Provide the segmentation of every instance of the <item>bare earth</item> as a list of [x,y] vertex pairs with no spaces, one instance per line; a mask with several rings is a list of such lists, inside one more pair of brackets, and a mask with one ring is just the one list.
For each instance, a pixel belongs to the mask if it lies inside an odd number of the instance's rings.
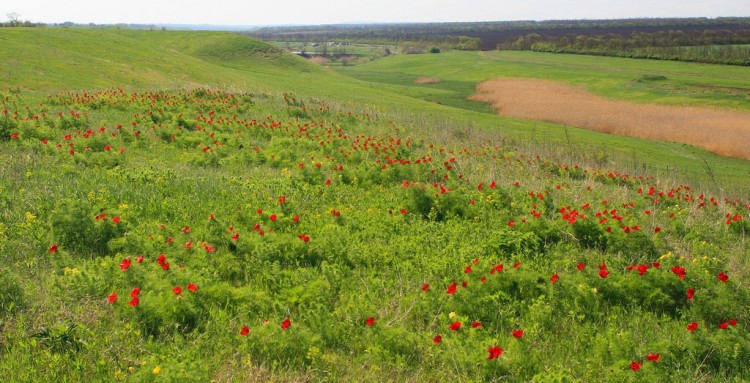
[[419,76],[415,81],[416,84],[431,84],[440,83],[442,80],[438,78],[429,77],[425,76]]
[[612,100],[588,93],[585,89],[557,82],[537,79],[500,78],[483,82],[477,86],[478,93],[469,97],[473,100],[490,103],[500,115],[552,122],[602,132],[662,141],[678,142],[701,147],[721,155],[745,159],[750,159],[750,112],[732,111],[695,107],[665,106]]

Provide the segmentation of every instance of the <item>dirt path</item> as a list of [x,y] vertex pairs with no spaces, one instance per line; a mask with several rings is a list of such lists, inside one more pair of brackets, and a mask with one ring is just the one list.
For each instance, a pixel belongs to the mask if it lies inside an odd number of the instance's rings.
[[602,132],[662,141],[678,142],[701,147],[721,155],[746,159],[750,159],[750,113],[694,107],[665,106],[650,104],[642,104],[608,99],[588,93],[585,89],[558,82],[536,79],[501,78],[487,81],[477,85],[478,93],[469,98],[473,100],[490,103],[500,115],[552,122]]

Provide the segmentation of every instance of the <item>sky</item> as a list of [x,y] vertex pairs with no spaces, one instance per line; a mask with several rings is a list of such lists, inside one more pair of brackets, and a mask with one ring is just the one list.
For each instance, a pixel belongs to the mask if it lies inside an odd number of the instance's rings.
[[494,0],[372,0],[364,2],[353,0],[119,0],[3,0],[0,6],[0,19],[7,22],[9,13],[15,13],[19,20],[48,23],[60,23],[64,22],[106,24],[122,23],[149,24],[269,25],[302,24],[328,24],[358,22],[432,22],[589,19],[680,17],[699,17],[750,16],[750,0]]

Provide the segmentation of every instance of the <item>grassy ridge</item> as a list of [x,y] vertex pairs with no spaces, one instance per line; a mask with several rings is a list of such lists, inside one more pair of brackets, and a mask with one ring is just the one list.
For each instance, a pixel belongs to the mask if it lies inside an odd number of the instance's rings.
[[[631,100],[698,105],[712,105],[746,110],[749,103],[747,94],[735,94],[726,89],[743,88],[744,68],[728,68],[697,64],[646,62],[632,60],[523,52],[453,52],[437,55],[395,56],[354,67],[343,68],[340,74],[286,54],[262,42],[229,33],[205,32],[143,31],[119,29],[7,29],[0,31],[2,39],[0,68],[8,75],[3,85],[8,88],[39,90],[99,89],[113,87],[135,90],[145,88],[180,88],[202,86],[276,93],[290,92],[304,96],[322,97],[350,107],[366,105],[369,110],[388,114],[419,132],[452,140],[454,135],[474,131],[547,151],[561,160],[603,164],[634,172],[669,173],[689,181],[741,194],[750,187],[747,162],[718,157],[700,149],[678,144],[652,142],[597,133],[553,124],[498,117],[485,105],[465,100],[477,82],[500,75],[546,78],[587,85],[591,91],[607,96]],[[413,85],[416,77],[425,75],[440,78],[443,82],[427,85]],[[635,81],[644,75],[659,74],[667,77],[669,81],[653,83]],[[714,178],[707,177],[707,168],[711,169]]]

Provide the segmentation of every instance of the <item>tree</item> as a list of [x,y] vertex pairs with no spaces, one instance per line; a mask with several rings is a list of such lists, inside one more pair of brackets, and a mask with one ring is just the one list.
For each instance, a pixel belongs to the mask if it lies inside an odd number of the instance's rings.
[[19,20],[21,15],[15,12],[11,12],[7,14],[8,19],[11,26],[16,26],[19,24]]

